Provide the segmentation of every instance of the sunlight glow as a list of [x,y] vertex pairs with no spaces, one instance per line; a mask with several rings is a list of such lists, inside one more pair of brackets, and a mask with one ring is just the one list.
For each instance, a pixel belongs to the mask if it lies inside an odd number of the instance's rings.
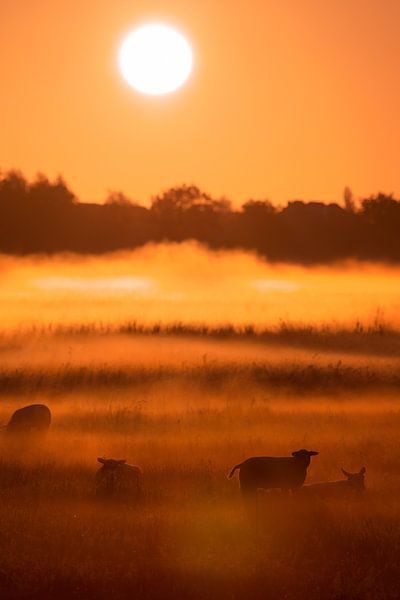
[[125,40],[121,48],[119,56],[119,63],[122,74],[128,83],[137,90],[143,93],[151,95],[162,95],[173,91],[183,85],[192,70],[192,52],[188,43],[182,35],[170,27],[163,25],[154,24],[144,26],[131,33]]
[[252,285],[261,291],[273,291],[292,292],[298,290],[300,286],[294,282],[282,280],[266,279],[253,280]]
[[111,278],[91,279],[81,278],[59,277],[49,277],[35,280],[35,285],[42,290],[64,290],[84,292],[100,292],[104,293],[123,292],[148,292],[152,290],[154,286],[154,282],[150,279],[139,277],[123,277]]

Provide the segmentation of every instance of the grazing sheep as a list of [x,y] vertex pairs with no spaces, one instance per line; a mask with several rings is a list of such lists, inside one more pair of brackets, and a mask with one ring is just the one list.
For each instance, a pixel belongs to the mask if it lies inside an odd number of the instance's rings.
[[311,456],[318,455],[319,452],[302,449],[292,453],[292,457],[252,457],[237,465],[232,469],[228,477],[232,477],[236,469],[240,469],[239,478],[241,491],[244,496],[248,496],[252,495],[260,488],[266,489],[279,488],[282,490],[293,490],[300,487],[304,483]]
[[6,431],[12,433],[22,433],[43,432],[48,430],[51,422],[51,413],[49,408],[42,404],[35,404],[26,406],[15,411],[6,427]]
[[141,487],[141,480],[142,474],[141,469],[137,466],[126,464],[126,460],[121,460],[98,458],[97,461],[103,465],[97,472],[95,481],[96,487],[96,495],[106,497],[130,497],[139,495]]
[[365,474],[366,470],[364,466],[358,473],[350,473],[342,469],[343,474],[345,475],[346,479],[342,480],[315,483],[306,485],[299,489],[298,492],[303,495],[311,496],[320,498],[339,497],[347,497],[356,496],[362,493],[365,489]]

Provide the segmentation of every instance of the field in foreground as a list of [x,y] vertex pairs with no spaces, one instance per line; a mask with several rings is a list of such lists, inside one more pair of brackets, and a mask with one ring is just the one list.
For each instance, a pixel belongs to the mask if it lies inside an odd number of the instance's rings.
[[[398,366],[397,337],[360,340],[350,335],[341,344],[328,337],[323,344],[262,340],[130,335],[70,335],[43,335],[2,339],[0,421],[5,422],[16,407],[39,400],[49,405],[54,415],[52,429],[42,441],[0,439],[0,592],[2,598],[241,598],[329,599],[399,598],[400,508]],[[260,493],[257,510],[248,515],[241,505],[237,480],[226,480],[230,467],[246,457],[258,454],[285,454],[302,447],[320,450],[309,469],[309,481],[340,478],[340,466],[352,471],[366,465],[368,490],[363,501],[300,504],[296,498]],[[94,496],[93,481],[97,455],[128,459],[144,469],[144,494],[137,502],[99,502]]]

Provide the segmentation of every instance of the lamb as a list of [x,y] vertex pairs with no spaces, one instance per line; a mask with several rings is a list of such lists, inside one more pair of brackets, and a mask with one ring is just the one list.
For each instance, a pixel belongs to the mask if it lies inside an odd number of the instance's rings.
[[268,489],[275,488],[279,488],[283,491],[294,490],[302,486],[305,480],[311,456],[318,455],[318,452],[302,449],[291,453],[292,457],[252,457],[233,467],[228,477],[231,478],[236,470],[240,469],[239,477],[241,492],[244,497],[252,496],[259,488]]
[[142,471],[138,466],[127,464],[125,459],[121,460],[101,458],[97,458],[98,462],[103,466],[97,471],[95,480],[96,488],[96,495],[104,497],[127,497],[138,496],[141,490],[141,485]]
[[356,473],[350,473],[343,469],[342,472],[347,479],[341,480],[315,483],[306,485],[299,489],[298,493],[302,495],[307,495],[307,497],[326,498],[334,497],[338,498],[343,497],[355,497],[361,494],[365,489],[365,478],[366,468],[362,467],[360,471]]

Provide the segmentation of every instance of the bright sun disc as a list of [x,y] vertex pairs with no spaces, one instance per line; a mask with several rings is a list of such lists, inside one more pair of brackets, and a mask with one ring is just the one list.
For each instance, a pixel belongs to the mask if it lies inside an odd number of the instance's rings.
[[170,27],[162,25],[146,25],[132,32],[125,40],[122,45],[119,56],[120,69],[127,82],[135,89],[145,94],[158,95],[169,93],[180,87],[187,79],[192,69],[192,52],[188,43],[182,35]]

